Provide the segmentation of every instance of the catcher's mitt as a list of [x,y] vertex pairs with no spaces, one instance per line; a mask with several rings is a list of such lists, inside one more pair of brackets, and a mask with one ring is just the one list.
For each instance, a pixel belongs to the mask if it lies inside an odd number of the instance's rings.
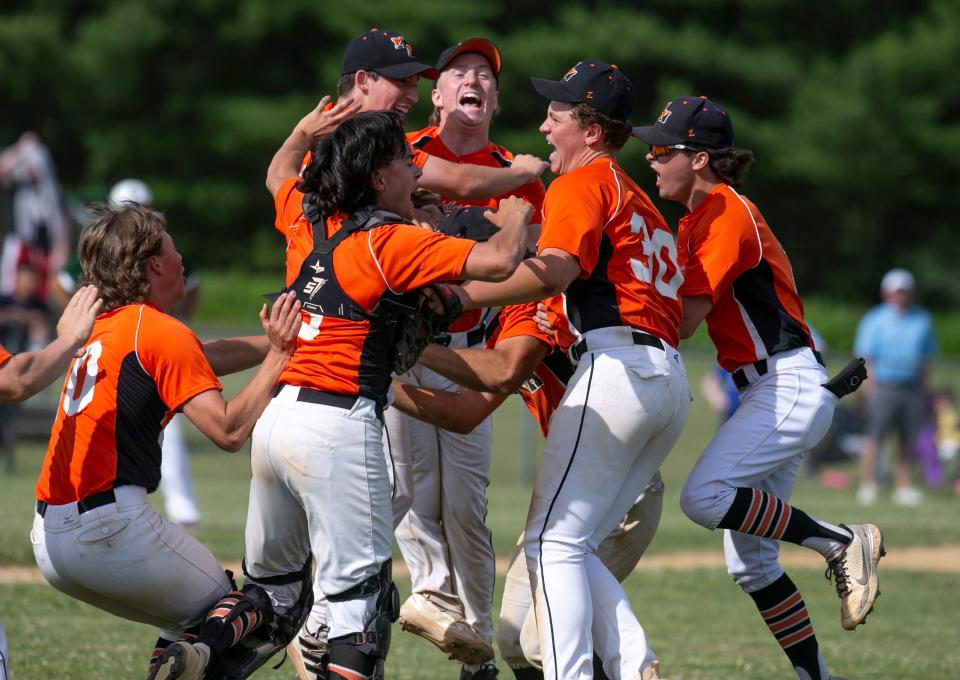
[[417,302],[415,315],[401,327],[396,341],[393,368],[396,373],[404,373],[414,365],[431,338],[448,330],[450,326],[463,312],[462,302],[454,289],[443,285],[422,287]]

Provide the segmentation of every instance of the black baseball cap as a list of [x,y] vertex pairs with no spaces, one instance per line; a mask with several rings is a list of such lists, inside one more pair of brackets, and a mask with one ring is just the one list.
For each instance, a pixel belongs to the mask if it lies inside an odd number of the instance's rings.
[[578,63],[567,71],[561,80],[553,81],[540,78],[531,78],[533,86],[539,94],[550,100],[571,103],[584,103],[617,120],[626,121],[632,112],[632,88],[629,78],[616,67],[597,60],[585,60]]
[[654,125],[633,128],[633,134],[642,141],[651,145],[689,144],[706,148],[723,148],[733,146],[734,136],[732,123],[726,110],[704,96],[686,96],[677,98],[667,103]]
[[438,224],[436,230],[446,235],[460,238],[464,238],[476,241],[486,241],[500,229],[483,217],[488,208],[484,207],[468,206],[466,207],[458,207],[452,211],[445,214]]
[[477,53],[487,59],[493,70],[495,77],[499,78],[501,67],[501,55],[495,44],[485,38],[470,38],[449,47],[443,51],[438,59],[436,66],[437,71],[442,71],[455,59],[462,54],[471,53]]
[[373,28],[351,40],[344,53],[341,74],[353,73],[359,70],[372,71],[390,78],[401,79],[416,75],[435,80],[439,72],[434,68],[418,61],[414,55],[412,47],[401,34],[393,31]]

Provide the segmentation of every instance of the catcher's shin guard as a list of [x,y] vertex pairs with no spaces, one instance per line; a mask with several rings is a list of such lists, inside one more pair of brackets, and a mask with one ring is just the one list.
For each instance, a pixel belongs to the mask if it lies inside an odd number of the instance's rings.
[[[222,651],[205,675],[205,680],[244,680],[292,641],[306,620],[313,604],[313,594],[309,563],[300,571],[282,576],[256,579],[258,583],[245,585],[241,592],[249,595],[249,600],[269,609],[269,617],[265,617],[260,625],[246,634],[239,643]],[[260,583],[267,585],[284,585],[300,581],[301,585],[299,596],[293,606],[283,613],[274,612],[269,596]],[[247,609],[225,619],[223,625],[233,628],[241,617],[250,614]],[[205,638],[201,632],[201,642]]]
[[343,677],[337,674],[337,668],[342,667],[346,670],[358,671],[377,680],[382,680],[384,676],[384,663],[391,643],[391,625],[398,618],[400,609],[399,594],[392,580],[392,560],[388,559],[379,572],[348,591],[334,596],[328,596],[328,601],[334,602],[365,598],[376,593],[376,612],[365,626],[363,631],[329,639],[330,657],[328,669],[331,678]]

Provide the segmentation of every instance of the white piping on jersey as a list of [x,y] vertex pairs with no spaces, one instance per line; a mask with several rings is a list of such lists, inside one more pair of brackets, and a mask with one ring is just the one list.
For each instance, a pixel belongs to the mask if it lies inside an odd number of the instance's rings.
[[561,293],[563,313],[566,318],[568,328],[575,339],[574,344],[581,339],[582,335],[579,330],[576,328],[571,320],[567,303],[568,299],[566,293]]
[[742,204],[754,226],[759,248],[759,256],[757,261],[753,267],[755,267],[759,265],[763,258],[763,247],[759,231],[759,227],[748,205],[743,197],[732,187],[728,186],[729,190],[733,193]]
[[613,220],[617,216],[621,209],[622,191],[615,167],[614,163],[610,161],[609,167],[614,177],[617,188],[617,203],[616,208],[611,215],[611,216],[603,226],[602,230],[605,230],[606,228]]
[[397,291],[393,290],[385,276],[375,253],[372,247],[371,236],[372,230],[368,230],[368,247],[374,262],[388,290],[395,295],[399,294]]
[[[746,310],[734,294],[733,298],[737,305],[744,323],[744,325],[754,345],[754,349],[757,360],[766,359],[769,355],[759,333]],[[761,238],[759,232],[759,227],[748,205],[745,200],[734,188],[727,185],[729,190],[742,204],[754,227],[757,239],[759,251],[758,260],[751,268],[758,266],[763,261],[763,247]]]
[[758,361],[769,357],[760,335],[747,312],[735,295],[733,298],[737,305],[746,329],[754,345],[754,350]]
[[144,372],[149,374],[144,366],[140,360],[138,346],[139,336],[139,332],[142,320],[142,316],[145,305],[141,304],[140,306],[135,334],[135,340],[134,345],[135,355],[141,368],[145,371]]

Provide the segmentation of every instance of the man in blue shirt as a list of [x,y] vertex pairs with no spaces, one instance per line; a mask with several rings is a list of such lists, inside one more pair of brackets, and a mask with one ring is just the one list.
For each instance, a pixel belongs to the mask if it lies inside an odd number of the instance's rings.
[[877,492],[875,471],[877,454],[885,436],[895,427],[900,439],[900,454],[895,464],[893,502],[899,505],[917,505],[923,496],[912,486],[908,454],[916,440],[924,419],[924,384],[928,366],[937,348],[931,318],[927,311],[912,303],[915,284],[913,275],[907,270],[898,268],[885,273],[881,283],[881,294],[884,302],[869,311],[859,322],[853,352],[867,359],[871,379],[865,383],[868,410],[867,435],[860,461],[861,479],[857,497],[862,504],[869,505],[875,501]]

